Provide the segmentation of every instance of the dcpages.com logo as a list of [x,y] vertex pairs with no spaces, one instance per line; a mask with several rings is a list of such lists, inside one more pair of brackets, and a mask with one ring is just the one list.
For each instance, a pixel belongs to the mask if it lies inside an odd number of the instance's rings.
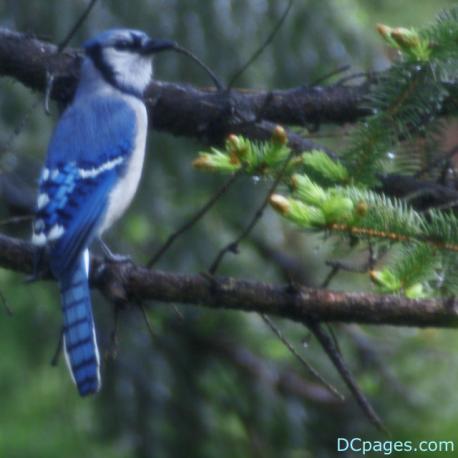
[[427,440],[415,442],[413,441],[403,441],[399,440],[395,441],[392,440],[380,441],[363,440],[361,437],[347,438],[338,437],[337,440],[337,452],[352,452],[363,455],[377,453],[388,456],[394,453],[404,452],[421,453],[423,452],[428,453],[434,452],[449,453],[453,453],[455,449],[455,445],[453,441],[441,440]]

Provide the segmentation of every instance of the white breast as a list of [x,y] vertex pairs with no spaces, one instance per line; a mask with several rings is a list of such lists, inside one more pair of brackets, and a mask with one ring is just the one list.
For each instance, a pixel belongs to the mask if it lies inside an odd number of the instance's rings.
[[107,210],[102,224],[99,231],[99,236],[121,217],[128,207],[134,196],[140,180],[143,164],[145,151],[147,128],[147,114],[145,106],[142,101],[132,96],[125,95],[125,99],[135,111],[137,124],[135,146],[126,166],[127,168],[125,174],[115,186],[109,196]]

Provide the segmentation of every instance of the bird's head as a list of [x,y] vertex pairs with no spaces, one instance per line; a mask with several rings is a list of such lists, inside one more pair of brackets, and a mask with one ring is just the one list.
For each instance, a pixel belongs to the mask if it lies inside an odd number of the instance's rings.
[[150,38],[145,32],[129,29],[113,29],[102,32],[86,42],[84,46],[87,57],[108,83],[122,91],[138,96],[142,95],[152,77],[152,55],[158,52],[173,48],[176,44],[172,41]]

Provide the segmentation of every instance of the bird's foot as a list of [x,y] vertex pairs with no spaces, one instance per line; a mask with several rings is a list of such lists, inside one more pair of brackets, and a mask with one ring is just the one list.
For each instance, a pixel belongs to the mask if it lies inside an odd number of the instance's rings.
[[106,260],[109,262],[114,263],[127,263],[127,262],[131,263],[133,262],[131,256],[114,253],[111,250],[100,237],[99,241]]
[[47,272],[47,268],[43,264],[44,252],[46,251],[43,249],[38,249],[33,256],[33,262],[32,273],[25,278],[25,283],[32,283],[36,281],[40,280],[44,278]]

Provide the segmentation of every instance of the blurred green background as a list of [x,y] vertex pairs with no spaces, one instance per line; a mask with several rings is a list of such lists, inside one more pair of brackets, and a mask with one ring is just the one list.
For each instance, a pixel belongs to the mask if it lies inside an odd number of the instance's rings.
[[[336,438],[357,436],[368,439],[383,439],[363,416],[349,395],[344,403],[338,402],[311,378],[256,315],[179,306],[182,317],[168,305],[148,303],[148,313],[156,336],[152,340],[139,309],[134,306],[121,312],[116,358],[110,357],[110,338],[114,321],[113,307],[94,292],[94,305],[100,345],[104,354],[103,389],[98,397],[80,400],[61,359],[56,369],[49,364],[57,344],[61,318],[57,288],[51,282],[26,285],[22,276],[0,269],[0,291],[14,315],[10,318],[0,305],[0,457],[248,457],[336,457]],[[450,331],[340,326],[334,327],[350,368],[397,440],[449,439],[458,442],[458,333]],[[436,13],[454,3],[443,0],[412,2],[389,0],[298,0],[273,43],[236,83],[243,88],[280,88],[309,84],[344,65],[351,65],[351,72],[384,68],[390,63],[373,26],[378,22],[412,27],[432,22]],[[154,36],[171,38],[194,51],[227,81],[264,40],[288,4],[279,0],[136,0],[100,0],[71,45],[75,46],[101,29],[120,26],[143,29]],[[109,234],[108,241],[117,252],[130,253],[136,262],[145,263],[157,247],[216,190],[224,178],[206,175],[192,169],[191,162],[202,145],[192,140],[155,132],[150,137],[143,180],[137,198],[122,222]],[[29,238],[30,223],[5,224],[33,195],[38,172],[58,110],[54,106],[51,118],[44,114],[41,103],[31,109],[41,97],[12,80],[0,79],[0,190],[2,194],[0,231]],[[227,255],[219,273],[280,283],[283,279],[268,248],[299,258],[304,270],[304,282],[317,286],[329,272],[324,260],[351,254],[348,247],[337,248],[335,240],[299,233],[268,211],[238,255]],[[220,247],[234,238],[262,200],[269,183],[241,180],[205,218],[175,244],[156,267],[167,271],[196,273],[206,270]],[[0,4],[0,26],[31,33],[56,43],[62,40],[88,2],[76,0],[3,0]],[[347,395],[346,391],[325,355],[303,327],[288,322],[276,321],[282,331],[318,369]],[[181,57],[165,54],[156,59],[156,76],[160,79],[207,86],[208,81],[199,68]],[[371,288],[361,275],[341,275],[332,284],[333,288],[352,290]],[[13,133],[23,125],[19,136]]]

